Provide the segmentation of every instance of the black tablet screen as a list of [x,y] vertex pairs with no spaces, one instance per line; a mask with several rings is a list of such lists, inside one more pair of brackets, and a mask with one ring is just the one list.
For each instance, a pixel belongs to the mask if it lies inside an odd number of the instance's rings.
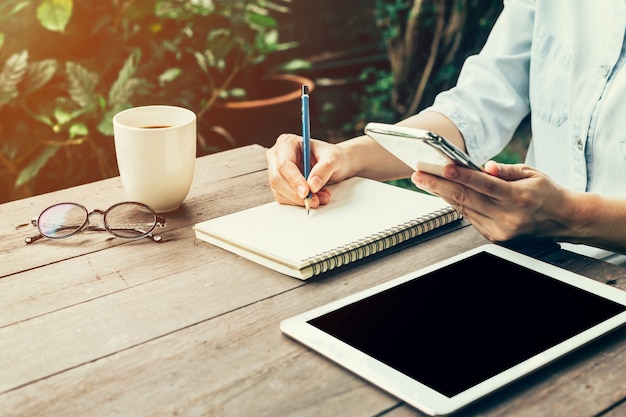
[[624,306],[551,278],[488,253],[481,252],[466,259],[309,321],[309,323],[448,397],[453,396],[597,324],[626,310]]

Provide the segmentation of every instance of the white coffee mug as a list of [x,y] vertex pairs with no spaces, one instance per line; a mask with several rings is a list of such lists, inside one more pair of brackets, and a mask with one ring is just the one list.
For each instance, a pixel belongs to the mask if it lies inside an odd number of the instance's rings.
[[170,212],[178,208],[186,197],[192,184],[196,154],[196,116],[192,111],[180,107],[161,105],[152,105],[126,109],[113,117],[115,147],[118,166],[123,186],[130,200],[147,204],[158,213]]

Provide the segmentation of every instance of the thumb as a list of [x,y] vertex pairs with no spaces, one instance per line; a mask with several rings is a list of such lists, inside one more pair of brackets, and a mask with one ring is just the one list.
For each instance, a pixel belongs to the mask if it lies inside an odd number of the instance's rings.
[[533,174],[529,172],[528,167],[523,164],[504,164],[498,163],[494,161],[488,161],[485,165],[485,171],[491,175],[502,179],[508,181],[513,181],[518,180],[529,177]]

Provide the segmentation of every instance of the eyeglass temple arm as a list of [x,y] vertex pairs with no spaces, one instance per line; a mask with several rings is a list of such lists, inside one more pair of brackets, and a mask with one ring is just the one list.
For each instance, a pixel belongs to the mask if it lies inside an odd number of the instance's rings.
[[[162,228],[166,227],[166,220],[164,217],[156,215],[156,227],[158,227]],[[161,242],[162,240],[162,236],[160,235],[156,235],[150,234],[151,239],[155,242]]]
[[[31,244],[43,238],[45,236],[40,233],[36,234],[38,235],[29,236],[24,239],[26,244]],[[35,227],[39,226],[38,225],[38,219],[35,217],[31,219],[31,224]]]
[[36,235],[35,235],[27,237],[24,240],[26,244],[31,244],[38,240],[42,239],[44,236],[40,234]]
[[[140,238],[150,237],[154,242],[160,242],[162,241],[162,237],[158,234],[154,234],[151,232]],[[156,218],[156,227],[162,227],[160,228],[166,227],[166,221],[164,217],[158,216]],[[145,231],[136,227],[130,228],[126,227],[128,228],[112,229],[111,228],[108,230],[133,230],[140,233],[145,233]],[[101,229],[99,230],[103,230],[105,229]]]

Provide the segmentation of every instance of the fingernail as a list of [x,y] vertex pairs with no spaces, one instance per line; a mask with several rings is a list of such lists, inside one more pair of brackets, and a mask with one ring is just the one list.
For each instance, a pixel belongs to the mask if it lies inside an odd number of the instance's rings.
[[297,187],[297,192],[300,197],[305,198],[308,194],[307,188],[301,185]]
[[317,192],[323,186],[322,181],[320,177],[318,176],[313,176],[308,179],[308,182],[313,192]]
[[325,193],[319,193],[321,194],[317,194],[320,204],[324,205],[328,204],[329,200],[329,196]]

